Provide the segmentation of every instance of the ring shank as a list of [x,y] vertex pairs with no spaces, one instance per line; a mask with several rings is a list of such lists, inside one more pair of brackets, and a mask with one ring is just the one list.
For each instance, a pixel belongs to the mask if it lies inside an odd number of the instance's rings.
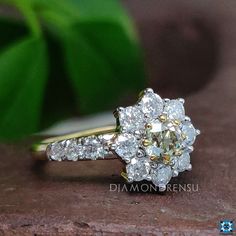
[[38,160],[48,160],[46,153],[47,146],[51,143],[59,141],[71,139],[76,138],[81,138],[90,136],[95,135],[114,134],[118,131],[116,131],[116,126],[106,126],[104,127],[97,128],[86,130],[81,131],[74,133],[72,133],[64,135],[47,138],[39,142],[32,145],[31,150],[34,158]]

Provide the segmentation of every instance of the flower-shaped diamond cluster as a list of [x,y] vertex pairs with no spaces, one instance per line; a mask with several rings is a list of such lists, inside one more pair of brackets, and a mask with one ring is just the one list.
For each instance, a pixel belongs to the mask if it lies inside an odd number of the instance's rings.
[[189,117],[185,116],[184,103],[184,99],[163,99],[151,89],[146,89],[140,96],[139,101],[135,105],[124,108],[118,108],[115,113],[116,118],[119,131],[115,139],[114,151],[119,156],[127,163],[126,168],[126,174],[129,182],[135,181],[148,180],[153,182],[162,191],[164,191],[168,182],[180,172],[187,170],[191,170],[190,157],[189,153],[193,151],[193,146],[196,136],[201,132],[194,128]]

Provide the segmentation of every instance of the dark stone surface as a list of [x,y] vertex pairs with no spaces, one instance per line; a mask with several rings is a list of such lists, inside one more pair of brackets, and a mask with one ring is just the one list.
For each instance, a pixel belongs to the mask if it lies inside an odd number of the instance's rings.
[[[155,193],[120,192],[109,191],[110,183],[123,184],[123,179],[118,175],[122,167],[118,160],[74,163],[49,163],[38,167],[32,160],[29,151],[29,141],[23,142],[17,145],[0,144],[0,235],[30,235],[34,234],[43,235],[92,235],[218,235],[218,221],[224,219],[235,219],[236,181],[236,148],[236,49],[235,45],[236,39],[236,1],[134,1],[129,0],[126,4],[135,18],[140,31],[143,43],[146,49],[146,55],[150,78],[150,85],[154,87],[164,95],[178,95],[183,94],[186,98],[186,110],[193,122],[202,132],[195,145],[195,150],[192,156],[193,171],[182,174],[171,182],[173,190],[173,184],[193,184],[199,191],[169,191],[163,194]],[[186,82],[184,90],[179,86]]]

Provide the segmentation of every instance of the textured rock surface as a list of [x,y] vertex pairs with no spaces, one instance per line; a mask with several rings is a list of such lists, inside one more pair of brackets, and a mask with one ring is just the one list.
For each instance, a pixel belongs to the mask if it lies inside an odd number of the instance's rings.
[[[37,167],[31,159],[28,149],[29,142],[13,145],[0,144],[0,235],[30,235],[34,234],[45,235],[55,235],[59,233],[63,235],[87,234],[108,235],[140,234],[147,235],[166,233],[166,235],[182,232],[187,235],[218,235],[217,223],[220,219],[235,219],[236,181],[235,143],[236,137],[236,64],[236,30],[235,26],[236,14],[236,1],[175,1],[150,1],[146,2],[137,0],[134,5],[130,0],[127,4],[136,18],[142,37],[143,43],[147,50],[148,65],[151,79],[150,85],[163,96],[188,95],[185,106],[186,110],[202,133],[196,142],[196,149],[192,154],[192,160],[193,168],[192,172],[181,173],[179,177],[172,180],[171,183],[188,184],[198,185],[198,192],[181,192],[168,191],[164,194],[109,191],[111,184],[120,184],[124,181],[119,175],[119,171],[122,167],[118,160],[71,163],[51,163]],[[188,86],[179,88],[176,81],[186,79]],[[220,33],[216,38],[210,36],[216,29]],[[216,68],[213,68],[215,57],[219,63]],[[168,91],[166,83],[174,80]],[[172,44],[172,38],[179,46],[175,48]],[[161,42],[156,43],[159,38]]]

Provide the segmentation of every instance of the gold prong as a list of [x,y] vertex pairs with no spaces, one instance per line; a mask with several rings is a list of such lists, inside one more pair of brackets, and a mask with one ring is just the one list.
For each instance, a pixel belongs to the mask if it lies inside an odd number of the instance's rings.
[[164,155],[163,158],[163,163],[165,164],[169,164],[170,162],[170,156],[168,155]]
[[122,177],[127,181],[128,181],[128,178],[127,173],[122,171],[121,174]]
[[173,148],[175,146],[173,145],[175,144],[171,143],[170,142],[169,147]]
[[155,161],[158,160],[158,156],[152,155],[151,154],[150,159],[151,161]]
[[182,155],[182,151],[178,149],[177,148],[174,152],[174,155],[178,156]]
[[167,116],[164,114],[163,114],[159,116],[159,120],[162,122],[165,122],[167,120]]
[[186,134],[182,133],[181,136],[183,139],[186,139]]
[[143,145],[146,147],[150,145],[151,145],[151,141],[147,140],[149,139],[144,139],[143,141]]
[[145,128],[148,129],[152,129],[152,125],[149,123],[145,125]]
[[145,93],[145,90],[142,90],[139,94],[138,96],[140,100],[144,95]]
[[178,126],[179,124],[180,126],[180,121],[176,119],[175,119],[173,123]]

